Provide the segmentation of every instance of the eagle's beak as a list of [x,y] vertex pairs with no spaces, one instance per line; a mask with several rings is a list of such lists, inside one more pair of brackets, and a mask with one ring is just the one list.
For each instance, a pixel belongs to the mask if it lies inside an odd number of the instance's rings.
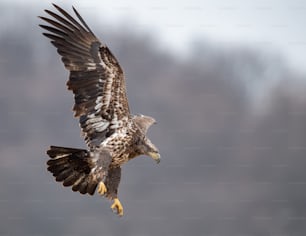
[[149,152],[148,154],[151,158],[155,160],[157,164],[160,162],[160,154],[156,152]]

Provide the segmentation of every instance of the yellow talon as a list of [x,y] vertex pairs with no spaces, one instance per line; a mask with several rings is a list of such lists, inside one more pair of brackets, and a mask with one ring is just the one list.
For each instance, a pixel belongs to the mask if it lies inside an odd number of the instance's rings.
[[123,216],[123,207],[120,202],[118,198],[116,198],[115,197],[114,202],[111,206],[111,208],[113,211],[117,210],[117,214],[120,216]]
[[100,195],[104,195],[107,191],[107,189],[104,183],[101,181],[98,186],[98,192]]

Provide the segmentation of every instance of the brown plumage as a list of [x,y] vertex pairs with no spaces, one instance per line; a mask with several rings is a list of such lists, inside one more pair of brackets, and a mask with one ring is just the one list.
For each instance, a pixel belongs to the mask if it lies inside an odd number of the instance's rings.
[[147,155],[159,162],[160,158],[158,150],[146,136],[147,130],[156,121],[152,117],[140,115],[131,115],[129,107],[126,92],[125,79],[122,68],[107,46],[99,41],[76,10],[72,8],[78,19],[78,21],[61,8],[54,4],[58,14],[48,10],[44,10],[51,18],[39,17],[50,25],[39,25],[48,32],[43,35],[49,38],[61,56],[66,69],[70,71],[69,79],[67,83],[68,89],[74,93],[75,104],[73,108],[75,117],[79,117],[79,124],[89,150],[53,146],[46,152],[51,159],[47,163],[48,169],[59,182],[63,182],[63,186],[72,186],[72,190],[85,194],[93,195],[97,187],[99,193],[114,201],[112,208],[117,210],[118,215],[123,215],[123,209],[117,195],[121,174],[121,165],[140,155]]

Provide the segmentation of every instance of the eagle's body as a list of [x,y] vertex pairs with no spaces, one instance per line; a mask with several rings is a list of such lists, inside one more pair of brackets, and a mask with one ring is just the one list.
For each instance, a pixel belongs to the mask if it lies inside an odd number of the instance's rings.
[[75,102],[73,109],[76,117],[79,117],[80,126],[89,150],[52,146],[46,153],[52,158],[47,162],[49,171],[53,173],[57,181],[63,182],[63,186],[72,186],[72,191],[78,191],[83,194],[94,194],[97,187],[99,193],[114,201],[112,208],[117,210],[118,215],[123,215],[123,208],[117,196],[121,173],[121,165],[140,155],[147,155],[159,162],[160,158],[158,150],[146,136],[147,130],[156,121],[152,117],[141,115],[131,115],[127,98],[124,74],[118,62],[106,45],[99,41],[76,10],[72,8],[80,21],[76,20],[60,7],[54,5],[61,15],[48,10],[45,11],[54,19],[39,17],[51,25],[39,25],[50,33],[44,33],[58,50],[66,69],[71,72],[67,83],[68,89],[73,91]]

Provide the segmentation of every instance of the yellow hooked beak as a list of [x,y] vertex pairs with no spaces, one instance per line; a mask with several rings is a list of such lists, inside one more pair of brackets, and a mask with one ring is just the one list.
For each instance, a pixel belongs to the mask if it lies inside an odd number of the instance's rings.
[[157,165],[160,161],[160,154],[156,152],[149,152],[148,155],[149,156],[156,161]]

